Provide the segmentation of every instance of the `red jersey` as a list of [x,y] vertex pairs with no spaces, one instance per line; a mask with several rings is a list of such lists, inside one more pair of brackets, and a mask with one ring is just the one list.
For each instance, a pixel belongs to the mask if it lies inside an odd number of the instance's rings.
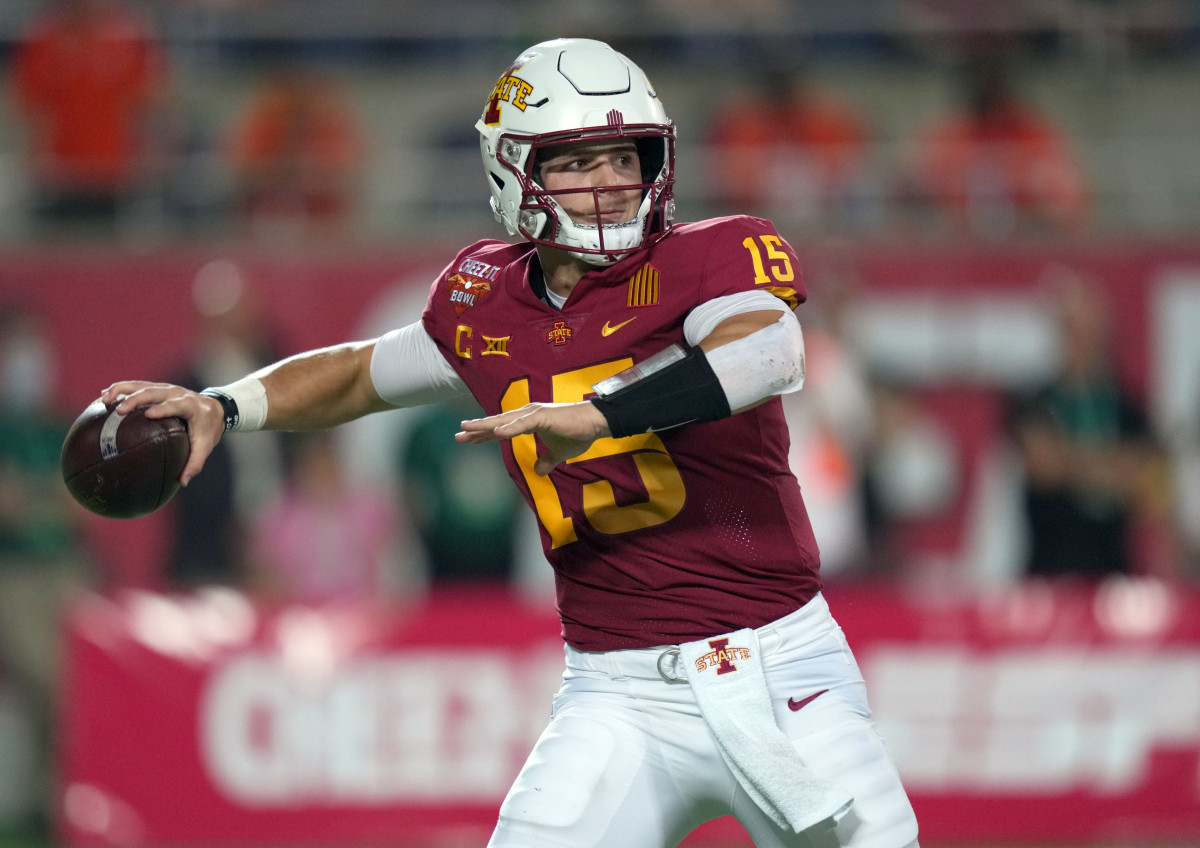
[[[597,440],[588,451],[539,478],[533,469],[539,445],[531,433],[502,443],[508,470],[539,519],[544,550],[555,572],[558,608],[566,641],[580,650],[599,651],[671,644],[767,623],[801,607],[819,590],[818,552],[798,483],[788,464],[789,437],[778,397],[751,410],[720,421],[692,424],[663,432]],[[464,249],[434,283],[422,318],[425,329],[489,415],[537,402],[576,402],[588,397],[594,384],[684,339],[684,320],[695,305],[722,296],[763,287],[794,306],[805,298],[796,254],[767,220],[740,216],[681,225],[652,246],[583,276],[560,311],[542,302],[530,284],[530,266],[537,261],[533,245],[485,240]]]

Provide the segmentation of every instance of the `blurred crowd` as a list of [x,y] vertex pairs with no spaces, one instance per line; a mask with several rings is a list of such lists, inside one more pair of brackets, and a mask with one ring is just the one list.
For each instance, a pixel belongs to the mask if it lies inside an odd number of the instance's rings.
[[[470,408],[429,407],[388,432],[384,469],[374,480],[353,469],[355,440],[337,434],[266,434],[227,439],[171,506],[172,538],[158,588],[179,591],[227,585],[258,595],[269,604],[418,598],[440,586],[466,582],[516,586],[552,598],[549,569],[540,563],[535,528],[507,479],[497,447],[458,448],[448,437]],[[956,100],[932,113],[886,169],[872,153],[872,123],[804,64],[769,52],[744,87],[714,104],[704,139],[713,206],[840,233],[875,233],[890,223],[884,201],[908,210],[899,233],[929,231],[995,243],[1031,235],[1073,237],[1088,232],[1093,190],[1071,136],[1021,91],[1003,52],[968,50],[946,73],[953,77]],[[1112,307],[1086,277],[1067,268],[1050,275],[1043,288],[1057,338],[1056,373],[1001,399],[997,441],[1004,481],[986,505],[1009,536],[1012,550],[998,571],[1000,581],[1148,576],[1194,582],[1200,573],[1200,450],[1155,432],[1143,403],[1122,384],[1112,361]],[[963,499],[963,459],[945,420],[930,412],[919,390],[874,366],[864,354],[855,315],[860,296],[852,268],[810,268],[811,286],[823,294],[803,312],[810,369],[805,391],[787,396],[793,466],[802,482],[830,584],[867,580],[928,583],[933,574],[946,590],[971,590],[987,581],[931,568],[921,537]],[[125,214],[151,188],[181,217],[196,211],[201,186],[185,185],[171,153],[193,143],[174,121],[172,61],[149,24],[119,0],[62,0],[48,5],[10,58],[5,75],[12,113],[19,121],[32,197],[27,212],[39,237],[116,236]],[[58,450],[70,416],[54,399],[59,359],[52,336],[35,306],[0,302],[0,762],[37,777],[5,790],[0,766],[0,827],[44,815],[62,604],[77,590],[116,588],[89,547],[82,514],[66,495],[58,471]],[[246,237],[291,243],[345,239],[363,198],[363,168],[373,153],[367,121],[336,77],[293,61],[276,62],[228,125],[204,133],[232,183],[219,205]],[[197,388],[224,383],[278,357],[268,308],[233,261],[212,264],[196,277],[191,356],[175,364],[174,381]]]
[[[434,155],[446,175],[425,199],[445,213],[478,215],[476,192],[458,189],[467,169],[451,167],[455,151],[469,152],[475,146],[462,115],[435,119],[400,177],[380,169],[384,149],[405,159],[336,68],[299,49],[270,48],[247,74],[256,80],[224,109],[198,110],[186,94],[197,60],[175,55],[138,8],[124,0],[53,0],[31,23],[8,57],[8,101],[27,187],[21,209],[33,237],[86,233],[108,237],[134,225],[184,235],[219,232],[297,243],[350,238],[365,213],[388,208],[378,196],[382,184],[397,178],[421,183],[421,156]],[[1074,138],[1023,86],[1018,59],[1030,49],[1018,39],[1000,36],[955,42],[932,63],[942,78],[943,97],[920,105],[898,133],[814,69],[804,50],[779,36],[749,41],[729,83],[693,112],[681,131],[703,165],[679,191],[698,216],[732,209],[759,212],[802,232],[845,234],[930,233],[998,241],[1029,234],[1085,234],[1092,219],[1094,192]],[[916,21],[932,5],[914,3]]]

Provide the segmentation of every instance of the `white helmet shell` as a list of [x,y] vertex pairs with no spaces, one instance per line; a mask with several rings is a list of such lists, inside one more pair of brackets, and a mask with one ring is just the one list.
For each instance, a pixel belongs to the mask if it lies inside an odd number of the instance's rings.
[[[532,242],[568,250],[573,255],[591,264],[606,265],[666,234],[673,222],[674,128],[646,75],[639,67],[605,43],[586,39],[560,39],[537,44],[520,55],[498,80],[476,125],[494,214],[510,235],[520,235]],[[534,170],[537,151],[545,146],[580,140],[627,139],[636,143],[642,164],[642,184],[594,190],[594,198],[602,191],[640,188],[644,199],[634,221],[598,226],[575,223],[550,192],[540,185]]]

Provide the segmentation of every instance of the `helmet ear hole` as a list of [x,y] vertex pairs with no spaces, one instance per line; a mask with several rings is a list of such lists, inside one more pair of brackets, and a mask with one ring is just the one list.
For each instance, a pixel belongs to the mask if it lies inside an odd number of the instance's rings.
[[493,172],[489,172],[488,175],[491,179],[496,185],[499,190],[503,191],[505,184],[504,180],[497,174]]
[[665,141],[655,138],[637,138],[635,142],[640,162],[641,178],[644,183],[654,183],[660,175],[666,159]]

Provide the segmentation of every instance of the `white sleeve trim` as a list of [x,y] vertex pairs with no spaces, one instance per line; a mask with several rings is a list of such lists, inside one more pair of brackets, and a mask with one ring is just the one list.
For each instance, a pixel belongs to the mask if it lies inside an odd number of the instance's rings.
[[370,374],[375,390],[384,401],[396,407],[409,407],[451,399],[469,394],[467,386],[442,355],[420,321],[384,334],[375,342],[370,365]]
[[737,314],[775,309],[781,312],[790,313],[787,304],[767,291],[759,289],[745,291],[712,299],[693,308],[685,320],[684,327],[684,334],[688,343],[694,346],[710,334],[722,321]]

